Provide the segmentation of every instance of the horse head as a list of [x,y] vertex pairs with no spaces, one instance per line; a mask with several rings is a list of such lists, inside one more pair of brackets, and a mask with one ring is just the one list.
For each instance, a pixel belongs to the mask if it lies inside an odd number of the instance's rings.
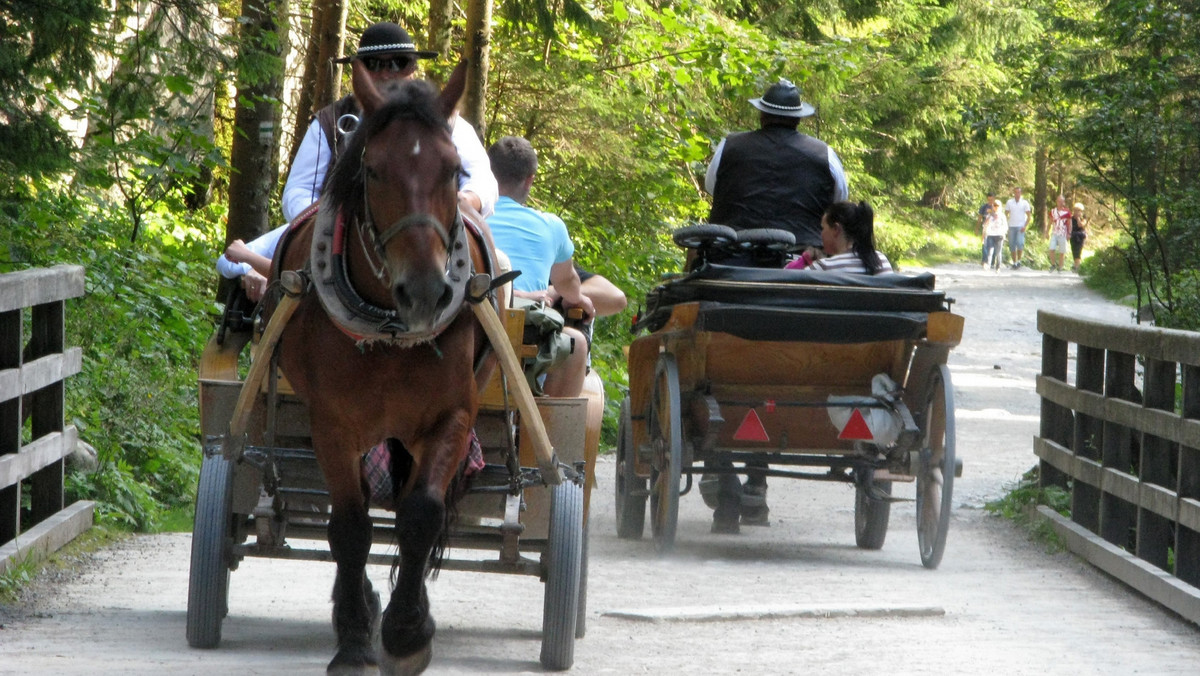
[[364,259],[366,264],[351,265],[350,277],[365,299],[382,307],[392,307],[410,332],[430,332],[458,308],[450,308],[456,297],[454,281],[465,277],[468,271],[452,269],[463,264],[452,252],[467,245],[457,207],[458,181],[462,168],[448,125],[463,90],[466,76],[465,62],[459,65],[440,94],[428,82],[411,80],[377,87],[360,61],[353,62],[353,89],[363,111],[362,119],[331,176],[327,197],[335,202],[346,223],[355,225],[362,247],[347,243],[351,260]]

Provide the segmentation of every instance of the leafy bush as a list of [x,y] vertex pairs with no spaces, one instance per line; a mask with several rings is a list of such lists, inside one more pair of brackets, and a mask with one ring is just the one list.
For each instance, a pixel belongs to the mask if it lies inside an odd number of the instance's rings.
[[35,201],[9,201],[0,206],[0,228],[9,238],[3,271],[61,264],[83,264],[86,269],[86,296],[67,303],[67,344],[83,348],[82,371],[66,383],[66,418],[97,451],[101,467],[92,475],[70,475],[65,483],[69,499],[94,499],[100,523],[138,530],[153,530],[166,510],[191,504],[200,458],[195,360],[211,330],[210,316],[217,308],[209,298],[214,274],[210,248],[218,228],[219,211],[171,214],[164,209],[143,214],[136,241],[127,214],[94,195],[89,200],[66,192],[43,190]]
[[1049,548],[1056,551],[1064,548],[1062,541],[1043,519],[1036,516],[1036,506],[1045,504],[1064,516],[1070,516],[1070,493],[1056,486],[1043,488],[1039,485],[1040,471],[1039,466],[1034,466],[1022,476],[1006,495],[985,505],[985,509],[991,514],[1008,519],[1025,528],[1037,539],[1046,543]]

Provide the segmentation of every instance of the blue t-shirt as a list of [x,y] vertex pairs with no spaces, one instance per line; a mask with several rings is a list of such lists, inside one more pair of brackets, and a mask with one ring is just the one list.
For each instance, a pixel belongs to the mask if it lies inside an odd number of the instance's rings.
[[492,231],[496,246],[509,257],[513,270],[520,270],[521,274],[513,283],[515,290],[530,292],[543,290],[548,287],[552,265],[572,259],[574,248],[564,222],[556,216],[527,207],[506,196],[501,196],[497,201],[494,213],[486,220]]

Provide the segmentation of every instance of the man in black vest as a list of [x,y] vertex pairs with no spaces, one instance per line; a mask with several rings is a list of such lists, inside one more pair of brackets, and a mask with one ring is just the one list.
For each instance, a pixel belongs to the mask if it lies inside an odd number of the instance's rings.
[[[822,245],[821,220],[827,206],[848,198],[847,184],[840,158],[826,143],[797,131],[799,120],[814,114],[814,107],[802,101],[799,90],[784,78],[769,87],[763,96],[749,101],[761,113],[759,130],[729,134],[717,147],[705,177],[705,189],[714,196],[709,221],[736,229],[773,228],[793,232],[797,244],[818,257]],[[704,475],[699,486],[707,504],[714,509],[713,533],[737,533],[741,522],[750,525],[768,525],[770,513],[766,503],[767,477],[753,468],[765,469],[765,465],[747,462],[747,480],[744,488],[733,473]],[[709,254],[710,261],[733,265],[761,265],[746,254]]]
[[798,245],[820,249],[821,245],[821,218],[826,208],[834,202],[848,199],[847,183],[840,159],[826,143],[797,131],[799,120],[814,114],[814,107],[802,101],[797,87],[785,78],[769,87],[762,97],[749,100],[760,113],[760,128],[754,131],[729,134],[717,147],[705,178],[705,188],[714,196],[709,222],[727,225],[737,230],[756,228],[774,228],[794,233]]

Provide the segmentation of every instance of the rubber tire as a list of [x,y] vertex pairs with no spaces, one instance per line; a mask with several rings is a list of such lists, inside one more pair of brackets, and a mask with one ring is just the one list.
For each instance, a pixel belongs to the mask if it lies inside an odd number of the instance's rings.
[[633,460],[633,429],[629,400],[627,396],[622,402],[620,411],[616,458],[615,497],[616,527],[618,538],[639,540],[643,534],[645,525],[647,488],[646,480],[637,475]]
[[581,560],[577,615],[575,631],[575,639],[585,638],[587,626],[587,593],[589,562],[589,526],[585,523],[583,529],[581,551]]
[[[664,353],[659,358],[656,370],[649,423],[651,440],[655,440],[657,435],[665,434],[660,457],[654,458],[659,467],[653,468],[650,483],[650,495],[653,537],[657,550],[661,553],[668,553],[674,548],[678,519],[682,455],[681,393],[677,366],[674,356]],[[656,418],[664,413],[656,410],[664,403],[663,396],[668,405],[665,422]]]
[[[953,486],[956,466],[955,453],[955,412],[953,388],[948,367],[942,363],[932,374],[926,392],[926,406],[920,421],[923,437],[920,466],[916,481],[916,502],[919,549],[923,566],[929,569],[936,569],[940,563],[944,552],[952,506]],[[937,436],[939,426],[942,431],[942,457],[936,460],[932,458],[930,439],[931,433]],[[937,492],[938,511],[936,520],[932,519],[925,508],[927,500]],[[932,480],[930,472],[933,468],[926,465],[932,462],[941,470],[942,480],[940,491]]]
[[[883,548],[889,524],[891,503],[886,501],[871,499],[865,487],[859,486],[856,488],[855,507],[855,532],[856,544],[860,549],[877,550]],[[892,495],[892,481],[871,482],[881,492]],[[867,469],[868,477],[875,471]]]
[[737,232],[737,239],[739,247],[746,249],[760,248],[775,251],[788,251],[795,247],[796,243],[795,236],[792,232],[786,230],[770,228],[757,228],[755,229],[742,230]]
[[573,665],[582,563],[583,519],[583,488],[574,482],[566,481],[553,487],[550,513],[549,534],[546,546],[546,576],[543,615],[543,636],[540,661],[544,669],[556,671],[567,670]]
[[219,455],[204,458],[200,474],[194,523],[190,564],[186,630],[188,645],[194,648],[210,649],[218,646],[221,639],[221,624],[228,610],[228,591],[230,572],[228,552],[233,540],[231,515],[233,472],[231,463]]
[[698,223],[675,229],[672,233],[672,240],[679,246],[686,249],[697,249],[707,246],[727,246],[738,241],[738,232],[732,228],[724,225],[707,223]]

